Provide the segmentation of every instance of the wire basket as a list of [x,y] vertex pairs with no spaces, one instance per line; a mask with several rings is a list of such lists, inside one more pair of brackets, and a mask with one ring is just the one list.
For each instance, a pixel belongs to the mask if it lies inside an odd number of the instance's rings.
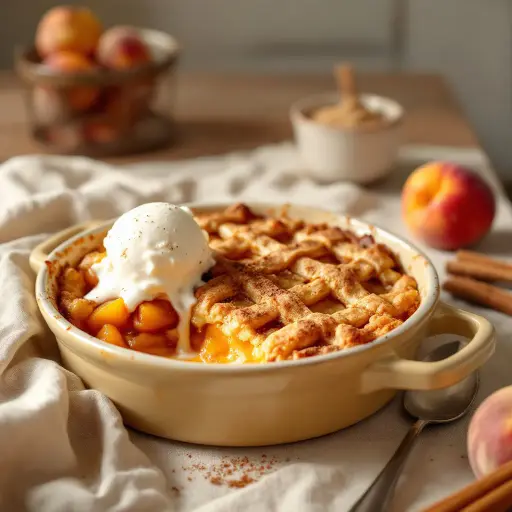
[[[63,73],[42,64],[35,48],[17,52],[15,68],[26,84],[26,100],[32,136],[52,152],[64,154],[76,154],[94,157],[119,156],[156,149],[169,144],[173,134],[173,110],[175,87],[174,77],[180,50],[177,41],[166,33],[148,29],[136,29],[152,54],[152,61],[132,69],[122,70],[112,70],[99,67],[87,72]],[[83,108],[84,101],[92,98],[91,105]]]

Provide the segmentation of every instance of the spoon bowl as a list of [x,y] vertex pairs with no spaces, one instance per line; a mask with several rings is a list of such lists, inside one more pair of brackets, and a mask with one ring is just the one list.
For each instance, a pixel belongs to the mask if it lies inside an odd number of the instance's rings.
[[[407,434],[393,456],[370,487],[350,510],[352,512],[382,512],[387,510],[391,502],[396,484],[402,468],[418,436],[428,424],[436,423],[440,424],[454,421],[462,417],[469,409],[473,403],[479,387],[479,374],[475,372],[454,385],[441,389],[426,391],[407,391],[404,395],[403,405],[405,409],[416,421],[410,428]],[[461,342],[452,342],[442,345],[430,352],[423,360],[433,362],[443,360],[459,351],[462,347]]]
[[[474,372],[461,381],[447,388],[425,391],[408,391],[404,393],[404,408],[412,417],[423,420],[429,423],[445,423],[453,421],[464,415],[474,402],[479,386],[479,372]],[[451,342],[440,346],[427,355],[423,360],[432,362],[439,361],[451,356],[462,348],[460,342]]]

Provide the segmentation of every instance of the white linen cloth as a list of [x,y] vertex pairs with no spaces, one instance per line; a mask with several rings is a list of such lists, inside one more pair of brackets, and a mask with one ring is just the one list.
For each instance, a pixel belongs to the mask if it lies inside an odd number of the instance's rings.
[[[392,177],[368,189],[345,183],[320,185],[300,176],[300,165],[291,144],[261,148],[253,152],[171,163],[143,164],[121,170],[86,159],[57,157],[18,157],[0,166],[0,289],[3,295],[0,310],[0,511],[247,511],[346,511],[371,482],[395,450],[411,421],[400,414],[400,400],[352,428],[315,440],[278,447],[246,449],[221,449],[180,444],[125,429],[112,402],[95,390],[85,390],[79,378],[59,366],[55,341],[40,316],[33,296],[34,276],[28,264],[30,250],[50,233],[87,219],[112,217],[146,201],[184,202],[194,200],[216,201],[245,199],[303,203],[348,213],[407,236],[400,217],[399,192],[406,175],[420,162],[440,157],[474,165],[490,180],[497,193],[498,209],[493,231],[478,248],[499,257],[508,253],[512,236],[512,211],[489,169],[488,163],[481,152],[430,148],[405,148],[401,164]],[[468,418],[451,425],[425,430],[405,469],[392,508],[396,511],[415,511],[471,481],[465,446]],[[213,485],[200,475],[181,468],[195,464],[217,464],[223,456],[246,456],[259,460],[263,453],[276,457],[275,470],[242,490]],[[493,390],[511,383],[512,324],[506,316],[490,311],[484,312],[498,329],[498,352],[483,369],[480,400]],[[442,275],[447,254],[424,248]],[[465,308],[483,312],[479,308],[460,303]]]

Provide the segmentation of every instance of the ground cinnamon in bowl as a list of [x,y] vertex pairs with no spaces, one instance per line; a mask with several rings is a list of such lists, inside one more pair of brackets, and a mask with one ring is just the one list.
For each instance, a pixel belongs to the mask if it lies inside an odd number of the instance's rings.
[[390,123],[385,116],[379,111],[368,108],[361,100],[358,90],[355,73],[352,66],[347,63],[336,68],[335,73],[339,90],[341,95],[340,101],[334,105],[329,105],[319,108],[311,114],[311,118],[315,121],[329,126],[342,129],[353,128],[378,129]]

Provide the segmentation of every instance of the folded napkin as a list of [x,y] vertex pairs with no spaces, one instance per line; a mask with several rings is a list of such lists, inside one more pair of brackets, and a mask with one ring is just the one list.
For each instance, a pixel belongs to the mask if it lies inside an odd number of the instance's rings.
[[[33,294],[34,276],[27,261],[32,248],[51,233],[86,219],[111,218],[145,201],[186,202],[190,201],[259,200],[308,204],[354,215],[406,236],[400,217],[399,190],[407,174],[423,159],[448,158],[477,166],[490,181],[498,196],[498,213],[493,233],[488,236],[479,249],[501,257],[511,245],[512,212],[483,155],[479,152],[430,148],[408,148],[392,178],[368,189],[345,183],[319,185],[304,176],[292,145],[263,147],[253,152],[179,162],[142,164],[128,168],[114,168],[88,159],[44,156],[18,157],[0,166],[0,287],[3,297],[0,315],[0,511],[28,510],[41,512],[94,511],[340,511],[347,510],[374,478],[397,447],[410,422],[400,414],[399,399],[374,416],[349,429],[319,439],[278,447],[238,449],[200,447],[164,440],[126,429],[112,403],[97,391],[85,389],[81,380],[60,366],[55,341],[39,314]],[[422,436],[403,474],[394,504],[395,511],[417,510],[469,482],[472,476],[467,462],[465,444],[467,419],[449,426],[429,429]],[[483,369],[480,399],[509,382],[512,357],[511,324],[501,313],[485,312],[499,332],[498,353]],[[424,247],[441,274],[447,255]],[[477,312],[479,308],[458,304]]]

